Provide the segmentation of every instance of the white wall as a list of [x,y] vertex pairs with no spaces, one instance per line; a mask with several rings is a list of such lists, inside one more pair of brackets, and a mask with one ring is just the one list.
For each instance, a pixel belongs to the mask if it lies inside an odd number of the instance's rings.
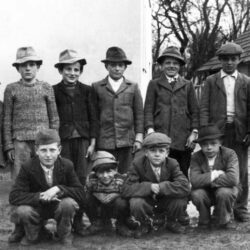
[[44,61],[42,66],[38,75],[38,79],[54,84],[60,81],[60,76],[54,67],[54,65],[58,60],[59,53],[66,48],[71,48],[76,50],[87,59],[87,64],[80,80],[89,84],[104,77],[106,73],[104,66],[100,61],[105,58],[105,54],[108,47],[113,46],[118,46],[124,49],[128,58],[132,60],[133,64],[127,68],[126,77],[139,83],[144,94],[147,83],[151,76],[151,21],[149,3],[145,0],[31,0],[9,0],[2,2],[0,10],[0,82],[0,99],[2,99],[4,89],[7,83],[15,81],[19,79],[19,75],[11,64],[15,61],[16,51],[18,47],[25,46],[33,46]]

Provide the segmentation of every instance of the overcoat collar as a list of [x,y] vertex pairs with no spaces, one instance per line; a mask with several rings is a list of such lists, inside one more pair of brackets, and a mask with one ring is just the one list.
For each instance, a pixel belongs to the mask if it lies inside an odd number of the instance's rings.
[[162,73],[160,77],[158,82],[159,84],[160,85],[169,90],[172,92],[174,92],[186,85],[185,81],[180,77],[178,77],[176,82],[174,86],[174,87],[173,89],[169,82],[165,74],[166,73]]
[[62,82],[64,81],[61,81],[58,86],[59,86],[59,91],[60,91],[62,92],[70,98],[72,98],[76,97],[76,95],[81,95],[80,90],[80,84],[77,80],[75,88],[75,96],[73,97],[70,96],[66,88],[66,85]]

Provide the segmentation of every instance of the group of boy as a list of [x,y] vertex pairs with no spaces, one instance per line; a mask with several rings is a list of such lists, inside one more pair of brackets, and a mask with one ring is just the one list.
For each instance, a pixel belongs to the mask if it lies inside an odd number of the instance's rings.
[[[13,175],[16,180],[10,195],[10,203],[14,206],[11,219],[15,224],[15,229],[10,237],[9,242],[20,242],[24,245],[36,243],[45,229],[43,221],[52,217],[57,221],[57,238],[65,245],[72,245],[72,231],[82,235],[97,233],[104,229],[113,227],[111,217],[116,217],[116,230],[120,235],[139,237],[151,231],[160,215],[166,228],[175,233],[184,233],[189,220],[186,210],[190,197],[199,212],[199,228],[209,228],[214,218],[218,227],[227,229],[231,226],[233,216],[240,221],[248,221],[247,206],[248,187],[246,154],[249,141],[250,113],[250,79],[236,70],[240,61],[241,47],[233,43],[228,43],[220,48],[217,53],[223,69],[215,75],[208,77],[200,106],[200,122],[198,105],[193,84],[179,75],[180,67],[186,63],[177,48],[169,47],[157,60],[162,67],[162,76],[149,82],[145,104],[144,115],[142,100],[138,85],[126,79],[123,75],[127,66],[132,63],[121,48],[112,47],[107,50],[106,59],[102,60],[109,74],[106,78],[89,86],[80,83],[79,78],[87,61],[72,50],[65,50],[60,54],[59,61],[55,66],[62,76],[62,81],[52,88],[49,84],[36,80],[36,74],[42,62],[31,47],[18,49],[15,66],[21,75],[21,80],[6,87],[4,98],[4,148],[10,161],[14,162]],[[91,225],[86,229],[82,223],[82,218],[84,211],[89,218]],[[200,144],[201,150],[191,155],[196,142]],[[191,191],[187,173],[190,165],[190,173]],[[210,206],[215,206],[211,216]],[[91,156],[93,164],[88,164]],[[146,135],[143,139],[145,125]],[[198,130],[199,123],[203,126]]]

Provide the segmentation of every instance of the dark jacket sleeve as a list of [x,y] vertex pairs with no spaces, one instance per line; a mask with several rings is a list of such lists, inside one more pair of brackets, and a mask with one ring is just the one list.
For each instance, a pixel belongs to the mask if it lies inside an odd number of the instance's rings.
[[29,171],[24,167],[26,166],[22,166],[14,184],[9,195],[9,203],[12,205],[23,205],[38,206],[40,202],[39,200],[40,192],[32,192],[32,190],[30,190],[30,180]]
[[164,181],[159,183],[160,189],[160,195],[163,195],[169,197],[174,197],[179,198],[188,196],[188,195],[190,192],[190,188],[189,183],[187,179],[184,175],[180,170],[179,165],[176,160],[173,165],[172,163],[170,168],[169,166],[169,170],[171,171],[171,180]]

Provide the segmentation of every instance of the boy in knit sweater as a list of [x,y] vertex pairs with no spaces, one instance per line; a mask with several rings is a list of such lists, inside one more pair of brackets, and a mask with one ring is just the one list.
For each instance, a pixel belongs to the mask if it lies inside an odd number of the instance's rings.
[[116,218],[116,229],[117,233],[123,236],[132,236],[132,231],[130,231],[126,225],[126,222],[129,216],[129,210],[128,201],[122,198],[121,197],[121,189],[124,182],[125,176],[117,172],[117,167],[118,163],[112,154],[105,151],[97,151],[94,156],[94,160],[92,168],[93,171],[89,175],[86,186],[87,188],[87,201],[88,207],[86,212],[92,224],[88,229],[88,233],[92,234],[104,230],[104,222],[109,221],[111,226],[110,218]]
[[17,50],[16,61],[12,64],[21,75],[21,79],[18,81],[7,85],[4,94],[4,120],[3,124],[4,136],[4,150],[7,154],[7,158],[13,165],[11,171],[12,179],[16,178],[22,164],[34,155],[34,142],[36,134],[39,130],[49,128],[58,129],[59,125],[59,120],[56,107],[54,93],[52,87],[47,83],[36,79],[36,76],[42,63],[42,61],[37,55],[32,47],[22,47]]

